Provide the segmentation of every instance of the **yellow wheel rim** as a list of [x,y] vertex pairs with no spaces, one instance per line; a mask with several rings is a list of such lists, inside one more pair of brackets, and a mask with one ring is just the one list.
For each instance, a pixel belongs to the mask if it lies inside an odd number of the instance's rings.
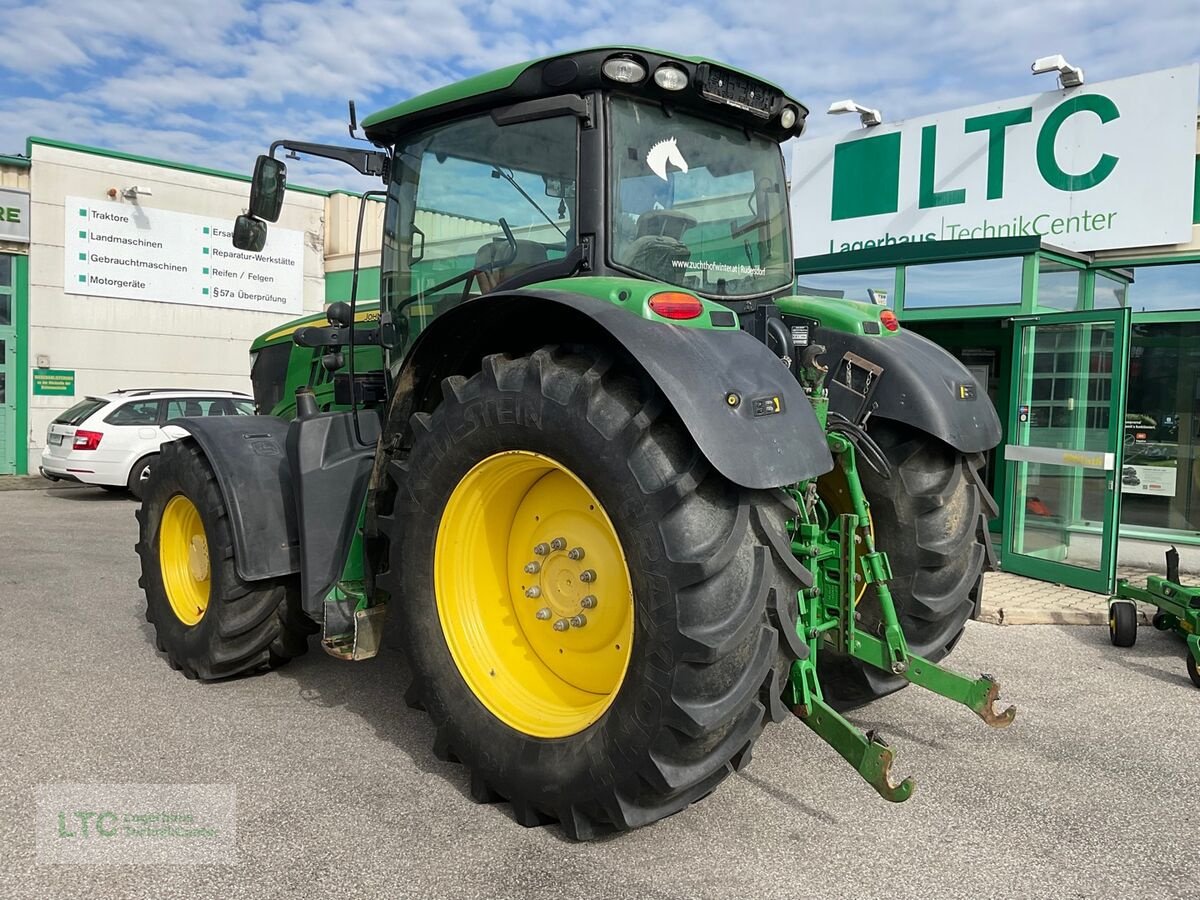
[[578,733],[598,720],[617,697],[630,661],[633,632],[633,597],[628,565],[613,524],[597,498],[575,474],[552,458],[528,451],[510,451],[491,456],[474,466],[454,489],[441,518],[435,546],[434,583],[439,620],[454,662],[471,691],[491,713],[514,730],[539,738],[559,738]]
[[167,598],[174,614],[184,625],[194,626],[201,620],[207,608],[210,596],[211,578],[206,534],[197,507],[182,494],[171,497],[164,510],[159,531],[159,551],[160,569]]

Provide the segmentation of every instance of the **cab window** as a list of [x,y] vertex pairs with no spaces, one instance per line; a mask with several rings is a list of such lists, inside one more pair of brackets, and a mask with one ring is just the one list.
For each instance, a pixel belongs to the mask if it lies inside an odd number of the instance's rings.
[[569,115],[499,126],[489,114],[465,119],[422,132],[399,144],[385,216],[383,290],[386,303],[391,307],[408,342],[436,316],[466,299],[488,293],[513,278],[564,257],[575,244],[575,192],[578,123]]

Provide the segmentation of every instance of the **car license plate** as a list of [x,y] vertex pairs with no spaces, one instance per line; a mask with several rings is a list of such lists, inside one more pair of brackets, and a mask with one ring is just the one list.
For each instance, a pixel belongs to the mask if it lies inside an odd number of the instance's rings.
[[61,445],[63,441],[63,436],[60,434],[50,434],[49,437],[49,443],[53,445]]

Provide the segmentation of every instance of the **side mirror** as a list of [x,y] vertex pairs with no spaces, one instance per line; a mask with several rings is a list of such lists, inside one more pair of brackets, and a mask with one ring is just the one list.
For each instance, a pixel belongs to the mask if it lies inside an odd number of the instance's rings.
[[286,164],[267,155],[260,155],[257,159],[252,178],[249,201],[249,211],[250,215],[268,222],[274,222],[278,220],[282,207],[286,185]]
[[267,226],[266,222],[248,215],[238,215],[235,221],[232,240],[234,247],[240,250],[255,252],[261,252],[265,246],[267,235]]

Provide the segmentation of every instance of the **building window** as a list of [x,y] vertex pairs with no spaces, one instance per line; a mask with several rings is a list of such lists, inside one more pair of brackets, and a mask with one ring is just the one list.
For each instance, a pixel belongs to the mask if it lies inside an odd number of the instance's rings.
[[1023,257],[1008,257],[1003,258],[907,266],[903,305],[905,310],[956,307],[1008,305],[1019,306],[1022,300]]
[[1112,277],[1098,271],[1095,276],[1093,307],[1097,309],[1117,309],[1125,306],[1127,297],[1128,286],[1125,281]]
[[1135,271],[1135,278],[1128,296],[1129,305],[1134,312],[1151,311],[1200,309],[1200,263],[1189,263],[1138,267]]
[[1081,287],[1081,270],[1047,259],[1040,259],[1036,302],[1038,307],[1066,311],[1075,311],[1082,308]]
[[1121,520],[1124,525],[1200,532],[1200,323],[1134,324],[1131,339],[1129,385],[1124,433],[1125,437],[1121,476],[1122,506]]
[[877,268],[872,269],[801,275],[797,278],[795,290],[798,295],[823,296],[894,307],[895,268]]

